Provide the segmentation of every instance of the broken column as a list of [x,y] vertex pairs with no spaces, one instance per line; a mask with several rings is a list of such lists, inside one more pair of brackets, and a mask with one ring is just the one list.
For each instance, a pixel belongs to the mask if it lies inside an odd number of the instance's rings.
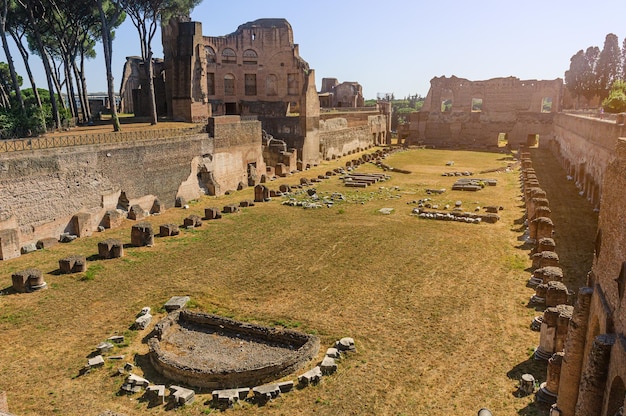
[[73,255],[59,260],[59,268],[62,274],[67,274],[85,272],[87,269],[87,262],[85,256],[79,255]]
[[123,243],[119,240],[115,239],[107,239],[98,243],[98,254],[101,259],[109,259],[123,257],[124,253],[123,247]]
[[574,416],[574,409],[578,399],[578,392],[585,348],[586,335],[588,327],[589,315],[593,289],[589,287],[582,287],[578,293],[578,298],[572,314],[571,322],[570,322],[564,349],[565,355],[563,359],[556,409],[560,410],[563,416]]
[[550,237],[545,237],[540,239],[539,238],[536,250],[537,253],[541,253],[543,251],[555,251],[555,247],[556,245],[554,239]]
[[133,225],[131,231],[131,244],[138,247],[145,246],[152,246],[154,243],[154,236],[152,227],[151,223],[144,222]]
[[166,237],[178,235],[180,232],[178,225],[174,224],[164,224],[159,226],[159,233],[160,237]]
[[254,202],[264,202],[268,200],[269,200],[269,189],[265,186],[260,184],[256,186],[255,185],[254,191],[255,193]]
[[535,358],[537,359],[548,360],[555,351],[555,340],[557,325],[557,321],[559,313],[558,309],[555,307],[551,307],[544,310],[543,319],[540,332],[540,339],[539,344],[535,351]]
[[185,227],[190,228],[200,227],[202,224],[202,220],[200,216],[193,214],[191,214],[183,220],[183,223]]
[[552,281],[547,283],[547,287],[545,299],[545,304],[547,307],[551,307],[563,304],[567,304],[568,298],[568,290],[564,283],[557,281]]
[[222,215],[219,208],[215,207],[208,207],[210,208],[205,208],[205,220],[221,219]]
[[12,275],[12,286],[15,291],[23,293],[36,291],[41,290],[47,288],[47,284],[43,279],[43,275],[41,271],[37,269],[28,269],[21,271],[17,272]]
[[[536,233],[535,240],[538,241],[544,238],[551,238],[554,230],[554,225],[551,219],[546,217],[538,217],[531,222],[537,222],[536,229]],[[532,234],[531,237],[532,239]]]
[[546,382],[542,383],[536,395],[537,400],[551,405],[556,403],[559,384],[561,370],[563,357],[563,352],[555,352],[548,361],[547,377]]
[[532,257],[532,268],[538,268],[550,266],[559,267],[559,257],[556,252],[548,251],[543,251],[540,253],[535,253]]

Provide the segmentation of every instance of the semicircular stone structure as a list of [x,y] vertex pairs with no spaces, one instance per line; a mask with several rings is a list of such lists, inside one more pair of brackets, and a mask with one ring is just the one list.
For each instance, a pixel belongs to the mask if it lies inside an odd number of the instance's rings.
[[155,336],[148,341],[150,361],[157,371],[167,378],[193,386],[215,389],[256,386],[295,372],[316,356],[320,347],[319,337],[287,329],[271,328],[249,323],[245,323],[215,315],[187,310],[180,310],[171,313],[155,326]]

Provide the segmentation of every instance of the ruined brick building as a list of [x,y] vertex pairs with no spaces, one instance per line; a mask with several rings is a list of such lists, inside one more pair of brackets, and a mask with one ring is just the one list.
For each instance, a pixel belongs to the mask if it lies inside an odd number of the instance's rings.
[[453,76],[449,77],[436,77],[431,80],[431,86],[421,111],[410,114],[409,127],[405,130],[403,138],[412,143],[443,147],[496,147],[499,137],[503,137],[515,147],[520,144],[533,143],[539,136],[551,134],[553,115],[559,112],[564,83],[559,79],[549,81],[541,80],[521,80],[514,77],[498,78],[482,81],[473,81]]
[[357,82],[345,82],[339,83],[336,78],[322,78],[322,87],[319,94],[321,106],[327,108],[339,107],[348,108],[356,108],[364,106],[364,97],[362,91],[362,86]]

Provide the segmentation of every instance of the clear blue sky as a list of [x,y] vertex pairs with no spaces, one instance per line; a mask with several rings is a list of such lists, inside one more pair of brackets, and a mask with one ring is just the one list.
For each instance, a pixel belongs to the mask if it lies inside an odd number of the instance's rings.
[[[220,1],[203,0],[192,12],[192,19],[203,23],[203,35],[218,36],[234,32],[240,24],[260,18],[286,18],[293,26],[295,42],[300,45],[300,54],[316,71],[318,90],[323,77],[335,77],[342,81],[356,81],[362,84],[365,98],[375,98],[377,93],[394,93],[397,98],[416,93],[426,96],[432,77],[454,75],[472,80],[483,80],[496,77],[516,76],[522,79],[548,79],[563,78],[571,57],[579,50],[592,46],[602,47],[607,32],[617,34],[620,44],[626,35],[623,0],[592,2],[577,0],[483,0],[479,1],[457,0],[390,0],[382,1],[360,0],[320,0],[316,1],[272,0],[242,0]],[[139,39],[129,18],[118,30],[113,46],[115,86],[119,89],[125,56],[139,55]],[[101,43],[96,48],[99,57],[87,63],[87,83],[89,92],[106,91],[106,80]],[[35,68],[38,87],[46,88],[41,61],[36,57],[31,57],[32,64]],[[29,87],[18,51],[13,54],[19,73],[25,78],[25,87]],[[156,56],[162,56],[161,40],[158,36],[153,45]],[[0,50],[0,60],[7,60]]]

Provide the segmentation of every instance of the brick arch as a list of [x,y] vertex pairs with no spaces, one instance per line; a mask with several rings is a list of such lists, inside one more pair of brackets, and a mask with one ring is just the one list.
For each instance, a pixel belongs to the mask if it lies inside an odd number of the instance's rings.
[[221,53],[222,63],[236,63],[237,61],[237,55],[235,51],[231,48],[224,48]]
[[211,46],[206,45],[205,47],[205,51],[207,62],[208,63],[215,63],[216,61],[216,54],[215,49]]
[[256,51],[252,49],[248,49],[243,52],[243,64],[246,65],[256,65],[258,62],[258,55]]

